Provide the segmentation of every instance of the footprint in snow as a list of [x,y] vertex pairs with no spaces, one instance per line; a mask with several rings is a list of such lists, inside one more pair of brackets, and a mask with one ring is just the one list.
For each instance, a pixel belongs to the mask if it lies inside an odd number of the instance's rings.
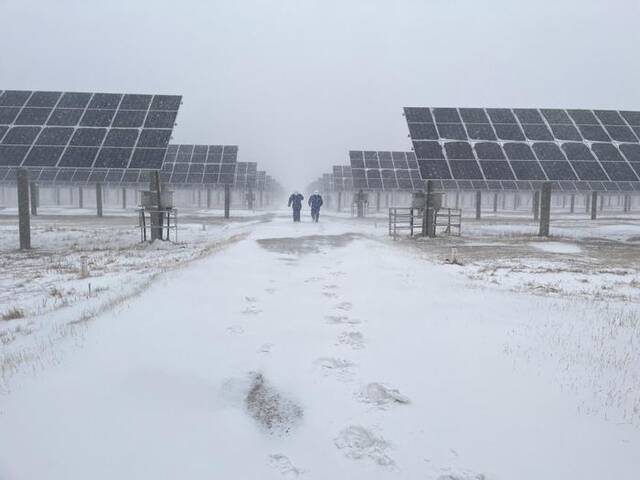
[[478,473],[468,470],[462,470],[448,467],[450,468],[441,468],[436,474],[437,475],[436,480],[489,480],[484,474]]
[[335,306],[335,309],[345,311],[350,311],[352,308],[352,304],[349,302],[341,302]]
[[377,406],[380,408],[385,408],[392,405],[401,404],[406,404],[410,403],[409,398],[402,394],[396,389],[394,389],[384,384],[373,382],[364,386],[358,396],[361,401],[365,403],[369,403]]
[[251,305],[242,310],[243,315],[256,315],[262,313],[262,310],[258,308],[258,307],[254,305]]
[[258,348],[258,353],[267,354],[271,353],[271,351],[274,345],[271,343],[266,343],[262,345],[261,345],[259,349]]
[[354,325],[362,323],[357,319],[351,318],[345,315],[329,315],[325,316],[325,320],[327,320],[327,323],[334,324],[343,324]]
[[277,291],[277,289],[270,287],[271,288],[266,288],[265,291],[266,292],[272,295],[276,293]]
[[242,326],[236,325],[235,326],[231,326],[226,329],[228,333],[233,334],[242,334],[244,333],[244,329]]
[[319,282],[325,280],[321,277],[320,277],[314,276],[316,277],[311,277],[305,280],[304,279],[304,283],[314,283]]
[[328,298],[334,299],[338,297],[339,296],[335,293],[330,291],[325,291],[321,293],[323,294],[322,295]]
[[393,467],[396,463],[387,455],[387,451],[390,447],[390,443],[383,438],[374,434],[372,431],[364,427],[356,425],[352,425],[339,432],[338,436],[334,439],[334,443],[337,448],[344,451],[344,455],[348,458],[358,460],[367,458],[373,461],[378,465],[386,467]]
[[278,259],[286,265],[293,266],[294,266],[298,264],[298,259],[294,258],[283,257]]
[[357,331],[352,332],[346,331],[340,334],[337,340],[336,345],[346,345],[354,349],[363,349],[365,346],[364,337],[362,333]]
[[268,461],[269,465],[277,470],[286,478],[296,478],[304,473],[305,471],[299,468],[294,466],[291,461],[287,456],[280,454],[272,454],[268,456]]
[[330,357],[322,357],[314,361],[314,364],[319,368],[323,375],[328,376],[334,376],[343,381],[348,381],[352,379],[354,375],[353,367],[354,368],[356,364],[348,360]]

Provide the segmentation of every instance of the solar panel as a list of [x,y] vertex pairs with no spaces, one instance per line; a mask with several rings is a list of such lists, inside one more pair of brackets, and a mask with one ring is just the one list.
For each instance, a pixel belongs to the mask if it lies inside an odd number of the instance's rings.
[[264,171],[257,171],[256,180],[256,188],[259,190],[265,190],[266,188],[266,172]]
[[[233,186],[237,188],[256,188],[257,182],[257,162],[238,162],[235,171],[235,178],[233,182]],[[226,166],[223,163],[222,167]]]
[[181,101],[182,96],[32,91],[0,91],[0,165],[31,168],[44,167],[77,168],[118,168],[157,169],[161,167],[170,140]]
[[334,187],[336,191],[345,191],[344,184],[344,180],[343,167],[337,165],[332,167],[332,171],[334,182]]
[[[537,188],[542,180],[556,182],[556,188],[571,191],[587,188],[607,190],[632,188],[620,182],[640,182],[640,112],[605,110],[589,110],[482,108],[432,108],[406,107],[404,111],[422,179],[455,182],[440,185],[449,188],[464,186],[474,188],[478,185],[485,185],[490,189],[522,189]],[[351,157],[352,165],[359,169],[365,168],[363,152],[354,152]]]
[[325,192],[330,192],[335,191],[335,187],[333,175],[331,174],[323,174],[321,179],[322,189]]
[[[422,188],[423,183],[419,173],[417,160],[414,152],[366,151],[349,151],[350,164],[350,174],[351,182],[343,181],[343,186],[354,189],[411,191]],[[438,118],[446,118],[447,112],[437,112]],[[343,169],[342,173],[345,178],[347,174]]]
[[247,187],[250,188],[257,188],[257,163],[255,162],[248,162],[247,177]]
[[238,150],[238,146],[214,145],[208,145],[170,144],[168,148],[160,174],[162,182],[173,184],[190,184],[211,185],[220,184],[233,185],[235,180]]

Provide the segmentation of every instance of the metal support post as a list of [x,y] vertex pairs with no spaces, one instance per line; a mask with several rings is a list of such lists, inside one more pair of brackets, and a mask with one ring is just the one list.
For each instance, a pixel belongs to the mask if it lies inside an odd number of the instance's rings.
[[96,200],[97,216],[102,218],[103,214],[103,188],[101,183],[96,183]]
[[30,195],[30,207],[32,216],[37,216],[38,212],[37,211],[39,205],[38,198],[39,193],[37,183],[31,182],[29,187]]
[[432,188],[432,183],[431,179],[426,181],[425,198],[425,202],[423,211],[422,232],[422,236],[426,236],[433,237],[432,218],[431,206]]
[[162,211],[161,186],[158,171],[153,171],[151,177],[151,181],[150,190],[156,193],[156,212],[150,215],[151,223],[150,221],[151,229],[151,242],[157,239],[162,240],[163,238],[163,216]]
[[230,187],[227,183],[224,188],[224,218],[228,219],[230,215],[230,210],[231,194]]
[[585,213],[590,213],[591,209],[591,196],[590,194],[586,194],[585,197]]
[[543,182],[542,189],[540,195],[540,215],[539,236],[549,236],[550,226],[551,198],[551,182]]
[[19,237],[20,249],[31,249],[30,217],[29,206],[29,174],[27,169],[19,168],[17,174],[17,191],[19,226]]

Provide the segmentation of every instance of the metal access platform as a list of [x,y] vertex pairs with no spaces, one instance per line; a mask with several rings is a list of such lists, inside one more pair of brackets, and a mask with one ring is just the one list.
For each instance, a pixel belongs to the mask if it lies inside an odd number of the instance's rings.
[[[171,237],[173,232],[173,241],[178,242],[178,210],[173,207],[173,192],[164,190],[159,193],[150,189],[149,191],[141,191],[141,206],[137,209],[138,213],[139,225],[141,242],[145,242],[149,238],[152,242],[154,239],[171,241]],[[149,233],[147,236],[147,229]]]
[[[137,208],[141,242],[145,242],[148,238],[172,241],[172,233],[174,242],[178,242],[178,210],[174,208],[155,209],[151,208]],[[157,222],[153,220],[157,218]],[[149,234],[147,236],[147,229]]]

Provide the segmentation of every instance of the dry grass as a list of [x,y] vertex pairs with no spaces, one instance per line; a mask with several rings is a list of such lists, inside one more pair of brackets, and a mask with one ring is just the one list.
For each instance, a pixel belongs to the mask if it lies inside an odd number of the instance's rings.
[[616,303],[587,302],[575,299],[571,301],[540,304],[541,317],[535,322],[517,327],[512,332],[504,353],[510,354],[515,353],[536,368],[543,368],[543,364],[549,362],[555,366],[560,390],[572,393],[578,402],[578,410],[585,414],[594,415],[616,422],[640,425],[640,391],[637,387],[640,381],[640,312],[631,305]]
[[[182,267],[225,248],[245,238],[249,234],[245,232],[228,238],[208,243],[194,250],[190,257],[175,258],[173,262],[153,271],[156,267],[154,257],[149,258],[146,262],[135,264],[135,268],[118,263],[112,264],[112,268],[104,271],[134,270],[144,271],[145,275],[121,293],[117,292],[99,300],[91,306],[81,310],[77,314],[71,311],[63,323],[53,326],[47,326],[48,332],[42,332],[42,338],[32,337],[33,341],[13,342],[21,337],[29,335],[33,332],[21,326],[11,330],[0,331],[0,346],[11,345],[13,349],[4,351],[0,355],[0,394],[8,390],[11,377],[27,365],[36,372],[60,361],[61,352],[55,347],[60,340],[70,338],[81,343],[88,323],[105,312],[110,311],[142,293],[165,271]],[[100,298],[102,293],[110,291],[109,287],[97,286],[88,294],[82,293],[73,288],[63,288],[51,285],[46,291],[42,310],[34,314],[39,316],[62,307],[71,306],[84,299],[93,298]],[[145,253],[146,248],[136,246],[136,249]],[[107,252],[106,257],[113,256],[113,252]],[[163,255],[166,250],[157,250]],[[62,261],[54,263],[64,265]],[[99,260],[103,257],[95,257]],[[3,315],[0,319],[5,319]]]
[[59,298],[61,299],[64,295],[62,291],[58,288],[55,286],[54,286],[50,288],[49,293],[50,296],[55,298]]
[[0,320],[6,321],[11,320],[17,319],[24,318],[24,311],[21,309],[15,307],[8,310],[1,315],[0,316]]

